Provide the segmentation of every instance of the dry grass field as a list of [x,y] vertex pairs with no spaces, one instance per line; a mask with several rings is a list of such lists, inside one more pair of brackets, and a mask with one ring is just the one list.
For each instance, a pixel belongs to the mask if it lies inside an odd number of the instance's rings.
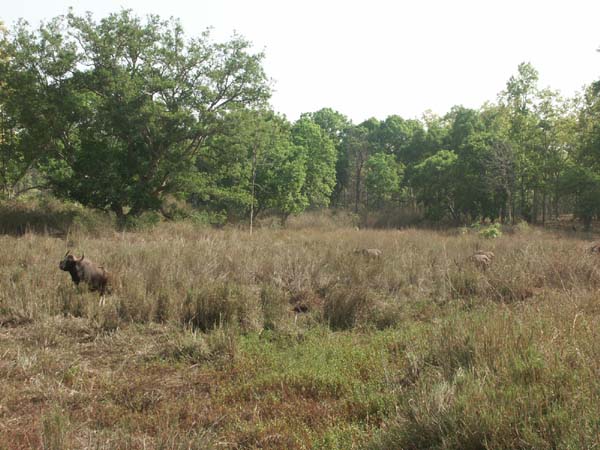
[[[525,227],[508,230],[498,239],[486,239],[473,232],[414,230],[356,230],[352,227],[306,226],[310,222],[291,224],[288,229],[258,229],[251,237],[245,230],[204,228],[187,223],[165,224],[140,232],[74,231],[63,237],[41,229],[0,237],[0,449],[186,449],[190,448],[369,449],[579,449],[600,446],[600,256],[586,251],[590,239]],[[115,275],[112,294],[101,307],[97,295],[75,285],[57,265],[68,247],[91,258]],[[494,251],[495,258],[488,268],[477,267],[468,257],[478,250]],[[355,251],[367,248],[382,249],[380,258]]]

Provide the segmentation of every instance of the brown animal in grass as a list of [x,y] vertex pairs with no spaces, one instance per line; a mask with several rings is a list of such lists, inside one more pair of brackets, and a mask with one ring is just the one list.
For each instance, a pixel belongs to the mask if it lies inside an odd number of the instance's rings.
[[100,303],[103,304],[105,295],[109,290],[109,274],[102,266],[98,266],[93,262],[85,257],[83,253],[80,258],[76,258],[68,250],[63,259],[59,264],[59,268],[70,273],[73,282],[78,286],[81,281],[87,284],[90,291],[99,291],[101,298]]
[[478,251],[474,253],[476,254],[474,255],[483,255],[489,258],[491,262],[495,257],[495,255],[493,252],[489,251]]
[[476,253],[470,257],[469,260],[473,262],[476,266],[483,269],[488,269],[491,264],[493,255],[492,253],[492,257],[482,253]]
[[354,250],[354,254],[361,255],[369,258],[376,259],[381,257],[383,252],[379,249],[373,248],[365,248],[363,249],[356,249]]

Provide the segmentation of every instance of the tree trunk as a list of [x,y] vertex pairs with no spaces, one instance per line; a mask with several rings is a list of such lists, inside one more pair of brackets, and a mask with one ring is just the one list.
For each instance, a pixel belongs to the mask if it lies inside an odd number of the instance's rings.
[[512,225],[516,224],[515,223],[514,216],[514,210],[515,206],[514,197],[512,191],[513,190],[508,190],[507,195],[507,205],[506,209],[508,217],[508,222]]
[[252,235],[253,229],[254,214],[255,192],[256,167],[257,155],[257,146],[253,147],[252,170],[251,196],[250,220],[250,235]]
[[542,200],[542,225],[545,225],[546,221],[546,217],[547,199],[547,194],[545,190],[544,189]]
[[358,213],[359,204],[360,198],[361,180],[361,176],[362,164],[358,164],[360,165],[357,165],[355,177],[356,177],[355,184],[356,182],[355,199],[355,213]]
[[555,182],[555,183],[555,184],[553,204],[555,218],[558,219],[559,215],[559,187],[558,176]]
[[533,200],[531,203],[531,222],[535,224],[537,223],[537,220],[539,209],[540,194],[538,189],[534,189],[533,192]]
[[125,225],[126,219],[126,215],[124,214],[123,207],[122,205],[114,204],[112,205],[111,206],[111,210],[116,214],[117,222],[118,227],[122,227]]
[[520,195],[519,208],[518,215],[522,218],[524,217],[525,209],[525,185],[524,176],[521,176],[520,185]]

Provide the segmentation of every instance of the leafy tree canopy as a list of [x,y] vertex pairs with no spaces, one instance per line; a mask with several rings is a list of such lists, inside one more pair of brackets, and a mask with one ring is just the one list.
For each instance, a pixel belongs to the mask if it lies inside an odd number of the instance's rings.
[[207,31],[197,38],[187,39],[177,20],[162,21],[155,15],[142,20],[130,11],[123,11],[96,22],[91,15],[81,17],[72,14],[54,19],[33,33],[23,21],[16,27],[7,46],[10,58],[2,63],[2,73],[7,81],[7,92],[20,91],[22,102],[10,104],[10,113],[27,131],[29,145],[47,149],[45,165],[52,186],[57,194],[77,200],[85,205],[113,211],[120,217],[159,207],[163,194],[184,192],[190,181],[197,177],[194,161],[207,138],[216,133],[222,117],[239,108],[264,104],[271,94],[261,63],[263,55],[250,52],[250,43],[237,35],[226,43],[213,43]]

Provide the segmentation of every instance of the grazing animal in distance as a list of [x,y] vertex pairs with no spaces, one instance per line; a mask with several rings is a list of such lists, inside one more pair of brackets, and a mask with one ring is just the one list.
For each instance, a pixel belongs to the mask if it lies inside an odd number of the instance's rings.
[[[491,265],[492,259],[491,257],[485,254],[481,253],[475,253],[468,259],[471,261],[478,267],[484,269],[486,269]],[[493,253],[492,256],[493,258]]]
[[600,255],[600,243],[595,243],[589,248],[589,252],[594,253],[599,253]]
[[104,296],[109,290],[109,274],[102,266],[98,266],[90,260],[85,258],[84,253],[80,258],[76,258],[68,250],[63,259],[59,264],[59,268],[70,273],[72,281],[77,285],[81,282],[86,283],[90,291],[98,291],[101,297],[100,304],[104,304]]
[[483,255],[489,258],[491,262],[495,257],[495,255],[493,252],[489,251],[479,251],[475,252],[475,255]]
[[364,248],[362,249],[356,249],[354,250],[354,254],[361,255],[370,258],[377,259],[375,258],[379,258],[382,256],[382,252],[380,249],[372,248]]

